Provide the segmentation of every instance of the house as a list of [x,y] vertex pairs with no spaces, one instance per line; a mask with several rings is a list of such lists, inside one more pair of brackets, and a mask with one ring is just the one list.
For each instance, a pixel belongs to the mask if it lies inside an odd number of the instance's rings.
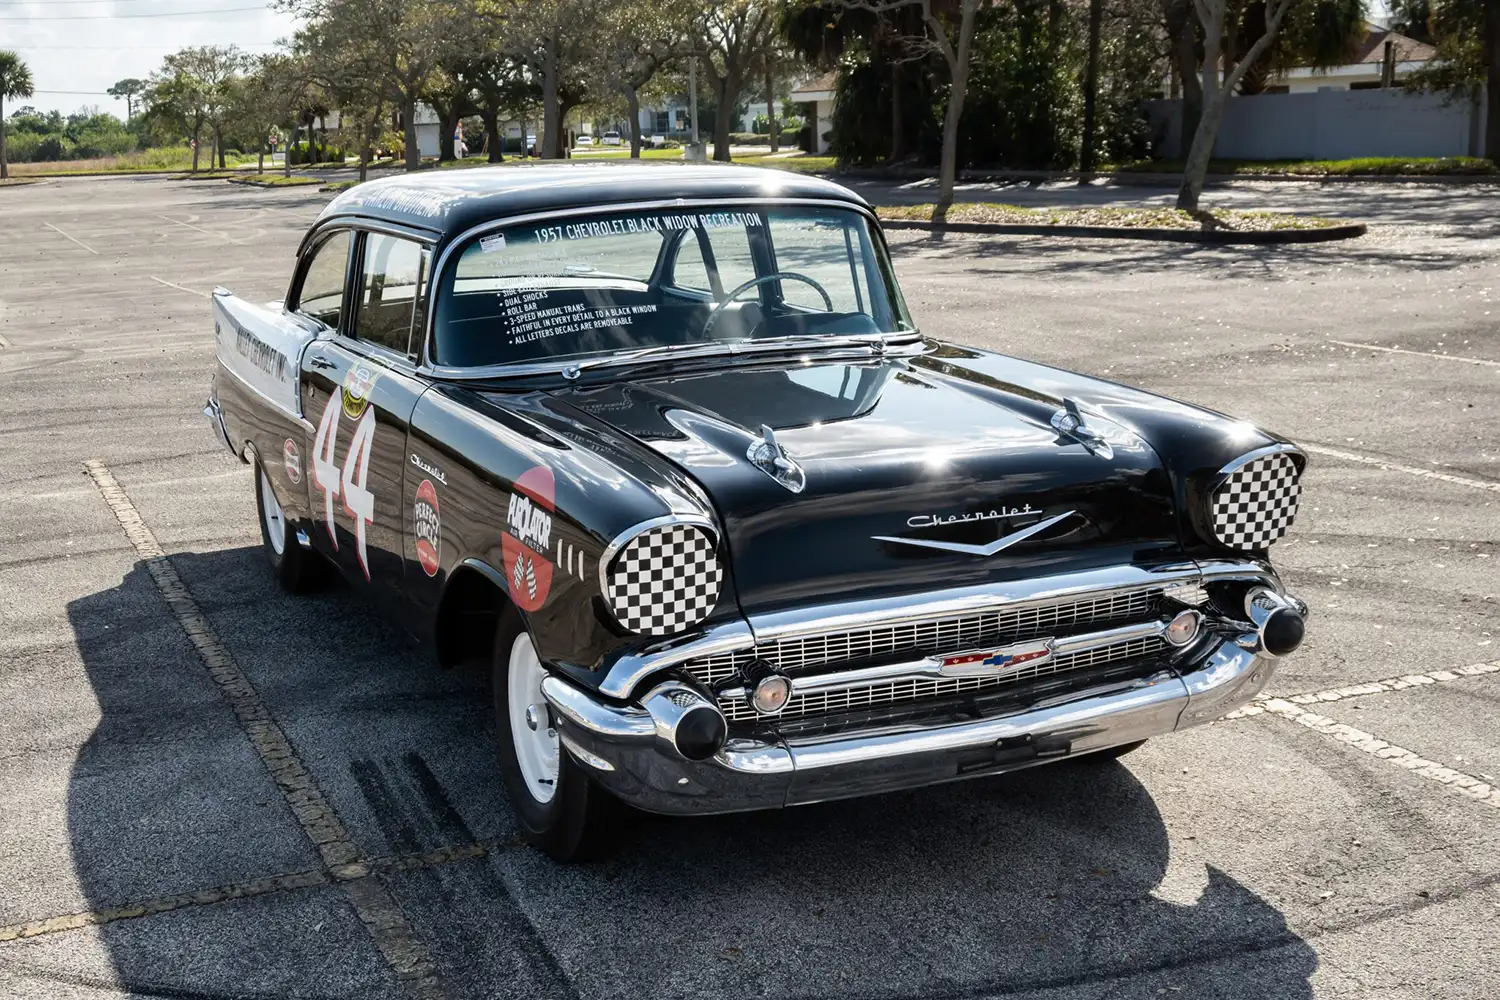
[[1393,82],[1398,82],[1410,73],[1424,66],[1435,57],[1434,47],[1389,29],[1368,23],[1366,35],[1350,59],[1342,65],[1326,68],[1298,67],[1288,70],[1266,89],[1266,93],[1306,93],[1324,90],[1351,90],[1378,89],[1385,85],[1384,74],[1387,57],[1393,64]]
[[794,89],[790,95],[790,102],[807,106],[803,117],[813,128],[813,147],[811,151],[817,154],[826,154],[830,145],[828,137],[833,125],[833,110],[838,73],[833,71],[805,82]]

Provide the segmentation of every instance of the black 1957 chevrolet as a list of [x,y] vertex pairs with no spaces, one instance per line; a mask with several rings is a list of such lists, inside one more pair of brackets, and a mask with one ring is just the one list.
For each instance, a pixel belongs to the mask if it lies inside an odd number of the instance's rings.
[[1212,720],[1252,699],[1302,637],[1306,606],[1285,593],[1266,556],[1295,515],[1305,456],[1285,440],[1219,414],[1113,383],[924,337],[908,315],[870,206],[840,185],[744,167],[603,166],[484,169],[373,180],[335,198],[305,237],[285,302],[261,308],[216,289],[213,304],[219,360],[206,412],[229,450],[254,465],[265,550],[283,585],[300,591],[330,566],[433,646],[443,665],[476,659],[491,663],[501,769],[525,832],[557,859],[580,857],[603,847],[602,813],[612,797],[656,813],[714,813],[809,803],[978,776],[1086,754],[1121,755],[1148,738]]

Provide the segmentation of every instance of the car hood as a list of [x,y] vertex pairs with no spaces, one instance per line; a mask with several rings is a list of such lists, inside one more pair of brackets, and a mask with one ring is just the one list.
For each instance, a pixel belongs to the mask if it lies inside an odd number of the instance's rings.
[[[560,391],[554,399],[584,422],[601,421],[669,460],[701,484],[727,534],[738,601],[747,613],[769,612],[795,605],[924,591],[1164,558],[1180,549],[1172,485],[1157,453],[1130,428],[1086,407],[1085,418],[1109,446],[1091,448],[1051,428],[1062,399],[996,378],[967,377],[946,367],[894,360],[867,364],[805,363],[646,377]],[[752,453],[763,444],[763,426],[798,470],[782,473],[800,492],[782,485]],[[957,543],[961,551],[912,542]]]

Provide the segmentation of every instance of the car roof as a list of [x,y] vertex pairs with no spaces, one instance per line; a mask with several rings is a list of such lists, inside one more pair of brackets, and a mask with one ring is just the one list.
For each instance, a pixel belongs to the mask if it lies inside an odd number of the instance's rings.
[[791,171],[732,165],[695,165],[630,161],[622,163],[558,163],[421,171],[371,180],[341,193],[324,209],[313,232],[331,220],[372,221],[429,232],[440,247],[478,225],[506,217],[592,207],[609,207],[653,202],[779,199],[839,201],[867,209],[869,204],[859,195],[836,183]]

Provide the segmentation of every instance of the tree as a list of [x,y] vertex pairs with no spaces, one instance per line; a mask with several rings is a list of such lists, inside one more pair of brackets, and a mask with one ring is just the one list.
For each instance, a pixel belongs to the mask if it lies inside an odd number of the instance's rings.
[[[247,75],[236,82],[231,120],[234,129],[253,137],[258,156],[258,172],[264,172],[264,157],[271,133],[293,122],[305,95],[308,81],[305,69],[295,57],[278,53],[271,53],[252,60]],[[289,173],[290,155],[284,157],[284,167]]]
[[219,151],[220,167],[224,167],[222,133],[230,112],[234,79],[244,61],[244,54],[235,46],[202,46],[185,48],[166,57],[160,70],[152,77],[145,96],[147,114],[176,124],[190,137],[193,145],[192,171],[197,172],[200,157],[202,132],[205,125],[210,127]]
[[[940,55],[948,71],[949,91],[943,120],[938,197],[931,221],[943,222],[953,201],[957,166],[959,127],[967,94],[976,19],[986,0],[843,0],[847,6],[883,14],[912,6],[920,11],[924,34],[908,42],[910,47],[934,52]],[[1225,0],[1211,0],[1222,4]]]
[[711,0],[700,17],[698,51],[705,56],[700,62],[710,85],[717,111],[712,135],[715,160],[729,162],[733,113],[753,75],[764,62],[767,52],[777,41],[777,11],[771,3],[758,0]]
[[1396,0],[1392,5],[1396,30],[1437,47],[1437,57],[1424,68],[1410,75],[1404,85],[1411,89],[1427,91],[1445,91],[1456,97],[1472,95],[1478,86],[1485,89],[1487,109],[1484,127],[1484,155],[1500,165],[1500,0]]
[[0,180],[8,177],[8,165],[6,145],[6,128],[4,118],[4,100],[29,98],[33,95],[34,85],[30,70],[15,51],[0,50]]
[[133,118],[136,98],[144,92],[147,85],[145,81],[135,78],[127,78],[119,81],[107,89],[106,93],[115,98],[125,100],[127,104],[127,123]]
[[604,40],[595,52],[600,65],[600,76],[608,90],[618,93],[624,100],[629,127],[632,158],[639,158],[642,145],[640,118],[641,90],[646,88],[663,68],[680,60],[690,49],[689,27],[698,3],[687,0],[613,0],[603,12],[600,36]]
[[1229,99],[1245,74],[1261,57],[1275,40],[1293,0],[1266,0],[1264,8],[1264,30],[1244,54],[1231,64],[1232,57],[1224,44],[1230,20],[1229,0],[1192,0],[1204,37],[1204,54],[1201,73],[1204,101],[1203,112],[1189,151],[1177,200],[1177,207],[1183,211],[1197,212],[1211,154]]

